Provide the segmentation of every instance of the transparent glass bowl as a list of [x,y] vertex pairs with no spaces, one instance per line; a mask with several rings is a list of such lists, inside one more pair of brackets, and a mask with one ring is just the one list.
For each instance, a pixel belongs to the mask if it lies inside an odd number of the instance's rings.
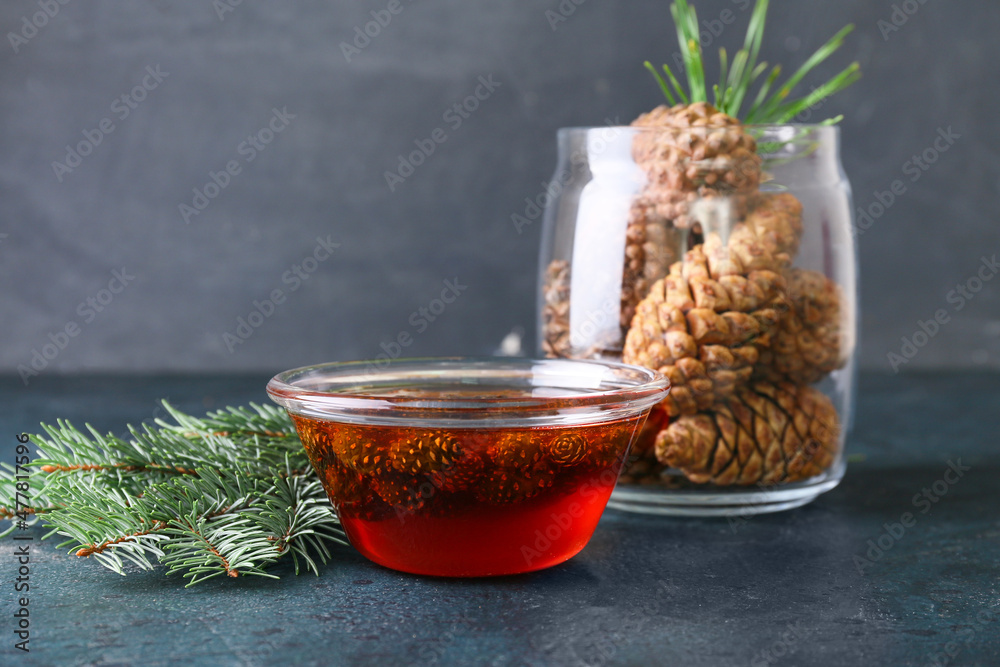
[[[558,134],[558,165],[545,194],[538,302],[540,355],[563,358],[612,360],[645,365],[665,373],[673,385],[666,404],[673,412],[661,420],[654,411],[608,507],[645,513],[701,515],[748,515],[798,506],[835,487],[844,473],[843,445],[852,426],[857,342],[857,260],[850,188],[840,162],[838,128],[815,125],[774,125],[739,128],[599,127],[561,129]],[[731,306],[752,291],[730,285],[783,284],[784,294],[763,306]],[[752,335],[726,340],[725,327],[768,322]],[[647,306],[659,283],[669,286],[659,305]],[[699,282],[712,262],[722,268],[710,283]],[[700,250],[708,260],[700,264],[687,258]],[[760,280],[764,268],[777,278]],[[822,417],[808,412],[821,403]],[[751,228],[755,245],[744,243]],[[759,430],[762,423],[776,436]]]
[[272,378],[267,387],[270,398],[287,409],[352,545],[372,561],[391,568],[416,574],[465,577],[513,574],[546,568],[571,558],[587,544],[614,488],[628,449],[653,406],[665,397],[669,385],[657,371],[600,361],[450,358],[325,364],[287,371]]

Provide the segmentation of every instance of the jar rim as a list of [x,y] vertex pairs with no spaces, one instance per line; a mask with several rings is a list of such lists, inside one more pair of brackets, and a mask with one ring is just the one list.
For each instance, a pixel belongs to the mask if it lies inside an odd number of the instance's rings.
[[[713,130],[726,129],[726,127],[696,126],[686,127],[662,126],[605,125],[604,125],[596,126],[568,126],[558,128],[557,133],[569,132],[574,133],[598,130],[633,131],[638,132],[689,131],[696,129]],[[840,125],[831,125],[820,123],[789,123],[757,124],[741,124],[737,126],[729,126],[747,129],[778,130],[786,128],[799,131],[806,130],[832,130],[839,133]]]

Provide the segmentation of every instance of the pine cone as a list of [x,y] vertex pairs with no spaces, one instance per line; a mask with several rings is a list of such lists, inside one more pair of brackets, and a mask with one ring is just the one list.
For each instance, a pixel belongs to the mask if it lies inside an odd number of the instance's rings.
[[303,445],[308,457],[316,470],[339,464],[339,458],[337,454],[338,447],[333,444],[332,439],[322,423],[314,420],[296,415],[293,419],[299,438]]
[[781,263],[789,265],[798,252],[803,232],[802,214],[803,206],[795,196],[789,193],[760,193],[751,199],[751,210],[743,221],[743,225],[772,256],[779,257]]
[[[627,332],[638,305],[655,282],[664,277],[683,251],[703,241],[705,221],[718,220],[719,231],[734,227],[727,248],[746,268],[766,265],[772,271],[788,266],[797,251],[802,232],[801,205],[791,194],[755,193],[762,177],[755,142],[738,121],[704,103],[670,108],[662,106],[638,118],[632,125],[652,129],[648,132],[638,132],[633,141],[634,160],[647,174],[648,183],[632,204],[626,231],[626,246],[621,288],[620,323],[623,334]],[[544,289],[543,326],[543,346],[548,357],[597,357],[609,350],[573,351],[570,339],[569,323],[570,295],[570,267],[565,260],[554,260],[547,269]],[[743,224],[732,223],[745,218]]]
[[543,457],[541,446],[536,437],[530,433],[522,433],[512,432],[503,434],[495,433],[495,439],[488,447],[486,451],[487,455],[493,462],[495,466],[531,470],[540,463]]
[[834,406],[826,396],[814,388],[786,383],[757,382],[738,390],[730,400],[721,402],[706,411],[680,418],[661,431],[656,440],[656,455],[661,463],[680,469],[692,482],[737,485],[789,483],[813,477],[828,468],[836,455],[839,443],[839,420]]
[[682,234],[673,221],[660,217],[648,203],[636,202],[626,232],[626,257],[623,273],[621,319],[624,330],[630,325],[637,304],[646,294],[655,281],[667,275],[670,263],[684,246],[695,247],[701,240],[706,222],[715,232],[733,228],[726,248],[739,251],[750,264],[760,265],[761,259],[767,261],[769,269],[776,270],[790,265],[798,249],[802,233],[801,204],[793,195],[785,193],[762,193],[753,196],[739,195],[722,198],[693,199],[685,205],[698,222],[695,233]]
[[477,488],[477,497],[481,500],[496,504],[505,504],[525,500],[534,496],[553,485],[554,473],[549,469],[541,466],[537,466],[530,470],[519,467],[504,467],[494,469],[485,477]]
[[813,384],[843,364],[840,352],[840,290],[836,284],[818,272],[794,268],[785,272],[788,289],[788,299],[791,306],[780,321],[773,335],[770,349],[761,352],[760,364],[754,376],[771,381],[787,380],[800,384]]
[[683,236],[670,219],[658,215],[650,203],[637,198],[632,207],[626,231],[626,255],[623,269],[620,320],[623,332],[627,330],[634,315],[636,306],[647,293],[651,285],[666,275],[671,265],[680,258],[683,244]]
[[[761,160],[756,151],[756,142],[737,120],[718,111],[706,102],[672,107],[661,106],[635,120],[632,125],[650,130],[637,133],[633,140],[633,158],[647,175],[647,185],[634,201],[627,226],[625,260],[622,279],[620,322],[622,333],[626,332],[633,318],[636,306],[654,282],[662,278],[685,249],[700,242],[700,234],[689,235],[679,231],[693,226],[696,221],[691,214],[692,204],[712,199],[727,207],[735,220],[743,216],[747,198],[759,186]],[[589,350],[582,354],[573,351],[569,341],[569,266],[564,260],[555,260],[547,269],[544,289],[543,326],[543,346],[548,356],[564,357],[595,356],[608,350]]]
[[338,447],[336,451],[340,460],[353,469],[363,474],[369,474],[386,465],[386,456],[370,441],[353,438],[336,443]]
[[391,506],[411,512],[416,511],[424,507],[427,501],[436,491],[430,483],[420,477],[389,471],[384,471],[372,478],[372,485],[375,491],[384,502]]
[[322,484],[329,497],[336,500],[341,506],[353,507],[362,505],[366,500],[370,500],[371,493],[367,492],[359,473],[336,461],[328,465],[323,466],[322,471],[317,471]]
[[359,473],[368,474],[385,465],[387,457],[369,440],[358,436],[355,430],[331,429],[327,423],[299,416],[294,418],[299,437],[310,459],[317,468],[340,464],[345,465]]
[[685,249],[686,236],[677,230],[691,228],[694,222],[690,214],[691,203],[709,198],[731,197],[737,208],[734,214],[739,215],[743,195],[753,192],[759,186],[761,160],[756,151],[756,142],[743,128],[739,121],[718,111],[706,102],[672,107],[660,106],[634,120],[631,126],[651,129],[636,134],[633,140],[633,160],[647,175],[647,184],[634,203],[628,221],[622,296],[621,320],[623,331],[629,327],[637,303],[644,297],[649,286],[664,276],[671,265]]
[[759,347],[766,346],[768,336],[786,308],[784,278],[770,268],[779,264],[761,245],[748,238],[732,243],[732,250],[722,246],[717,234],[710,234],[704,245],[687,252],[684,261],[673,264],[669,275],[654,285],[649,294],[640,304],[626,339],[623,361],[662,371],[671,382],[671,391],[663,405],[669,415],[690,414],[708,407],[750,379],[753,365],[759,360]]
[[634,485],[655,485],[659,483],[661,474],[667,467],[660,463],[654,458],[647,455],[630,458],[617,481],[621,484]]
[[482,457],[465,449],[450,465],[426,474],[426,478],[438,489],[445,493],[454,493],[467,490],[475,485],[483,474],[486,464]]
[[[761,160],[756,151],[756,142],[737,119],[720,112],[708,103],[700,102],[689,105],[661,106],[633,120],[632,127],[653,128],[648,132],[639,132],[633,142],[633,159],[646,172],[649,184],[647,189],[649,201],[677,206],[684,200],[677,193],[694,193],[698,198],[740,191],[753,191],[759,186]],[[658,212],[665,217],[677,220],[682,211],[670,209]]]
[[[571,275],[569,263],[564,260],[553,260],[547,268],[543,290],[542,329],[542,346],[546,357],[596,359],[619,356],[623,331],[617,328],[612,331],[604,332],[590,340],[589,347],[575,347],[570,327],[570,310],[572,303],[570,292]],[[616,277],[615,286],[619,283]],[[586,326],[581,330],[586,331]]]
[[546,269],[546,273],[543,291],[544,302],[542,314],[543,342],[543,349],[547,357],[570,357],[572,353],[569,322],[570,296],[570,266],[566,260],[553,260]]
[[412,474],[437,471],[448,468],[453,465],[459,453],[459,446],[457,440],[449,434],[441,431],[418,431],[399,438],[391,443],[387,451],[388,460],[396,470]]
[[559,466],[571,466],[580,464],[587,460],[591,453],[590,447],[586,439],[578,433],[563,433],[545,442],[544,452],[551,462]]

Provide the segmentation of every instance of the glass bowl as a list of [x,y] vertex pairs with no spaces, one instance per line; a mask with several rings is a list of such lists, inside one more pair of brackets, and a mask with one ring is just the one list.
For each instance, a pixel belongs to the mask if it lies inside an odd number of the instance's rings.
[[603,361],[449,358],[324,364],[287,371],[274,377],[266,387],[270,398],[287,409],[352,545],[370,560],[387,567],[416,574],[465,577],[515,574],[551,567],[576,555],[588,542],[609,499],[630,446],[650,410],[668,394],[668,383],[659,372]]

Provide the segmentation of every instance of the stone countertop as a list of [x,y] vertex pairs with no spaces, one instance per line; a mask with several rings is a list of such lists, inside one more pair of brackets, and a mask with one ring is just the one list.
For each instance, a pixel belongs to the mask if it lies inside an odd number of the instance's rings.
[[[924,375],[861,375],[857,420],[848,448],[851,462],[842,485],[802,509],[738,520],[647,517],[607,510],[588,548],[564,565],[529,575],[482,580],[431,579],[397,573],[374,565],[345,546],[318,577],[278,568],[281,579],[215,579],[185,590],[182,579],[154,571],[119,576],[95,563],[64,554],[53,540],[31,543],[31,654],[15,651],[10,611],[0,623],[0,663],[14,665],[272,665],[276,664],[699,665],[997,665],[1000,656],[1000,375],[945,373]],[[112,431],[155,416],[159,397],[191,412],[265,399],[263,376],[70,377],[42,376],[25,388],[17,377],[0,379],[0,460],[12,463],[16,432],[36,432],[38,422],[64,418]],[[0,570],[9,602],[17,567],[12,537],[0,541]],[[907,511],[916,518],[910,527],[894,526]]]

